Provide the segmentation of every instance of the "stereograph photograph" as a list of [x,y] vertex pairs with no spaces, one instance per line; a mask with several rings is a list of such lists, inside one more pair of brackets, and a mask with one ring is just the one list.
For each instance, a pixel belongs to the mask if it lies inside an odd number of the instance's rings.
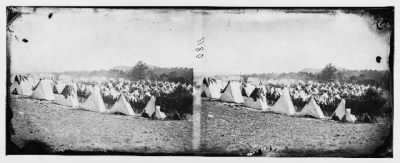
[[59,7],[7,6],[7,38],[6,147],[6,155],[59,155],[206,156],[281,157],[393,157],[393,105],[394,7],[310,8],[222,7]]

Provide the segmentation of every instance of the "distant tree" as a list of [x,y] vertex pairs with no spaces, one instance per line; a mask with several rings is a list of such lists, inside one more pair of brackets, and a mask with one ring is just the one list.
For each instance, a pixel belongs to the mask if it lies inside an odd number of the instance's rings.
[[356,83],[357,81],[357,77],[353,75],[349,77],[348,80],[348,81],[352,83]]
[[138,62],[133,68],[131,72],[131,76],[130,77],[134,79],[141,80],[146,79],[146,74],[148,73],[149,67],[142,61],[138,61]]
[[330,63],[329,64],[325,66],[325,68],[321,71],[320,75],[320,79],[324,81],[334,80],[336,79],[336,75],[338,71],[337,68]]
[[335,79],[342,81],[344,81],[346,79],[344,73],[343,73],[339,71],[337,71],[334,76],[335,76]]

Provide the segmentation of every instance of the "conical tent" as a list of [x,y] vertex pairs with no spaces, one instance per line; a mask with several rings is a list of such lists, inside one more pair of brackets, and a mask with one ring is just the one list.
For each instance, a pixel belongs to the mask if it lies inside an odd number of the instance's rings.
[[262,88],[255,88],[251,94],[250,97],[244,97],[244,106],[256,109],[267,110],[268,107],[266,97],[263,91],[262,92]]
[[33,91],[32,93],[32,83],[28,81],[23,81],[19,83],[16,81],[14,81],[10,88],[10,92],[13,93],[15,93],[19,95],[24,95],[28,96],[32,95]]
[[14,74],[12,74],[10,79],[10,83],[14,83],[15,81],[16,75]]
[[271,109],[272,112],[279,113],[283,114],[292,115],[296,113],[294,107],[293,103],[289,94],[289,90],[285,87],[282,91],[282,93],[279,99],[278,100]]
[[125,95],[121,94],[118,99],[117,101],[112,107],[109,112],[110,113],[121,113],[127,115],[132,116],[136,115],[133,110],[131,106],[127,101],[125,97]]
[[56,82],[58,83],[54,83],[55,93],[60,94],[61,94],[61,93],[64,89],[66,85],[65,83],[61,82]]
[[86,110],[98,112],[105,112],[106,110],[105,105],[103,101],[102,97],[100,93],[100,88],[97,86],[95,86],[92,92],[89,96],[87,100],[81,105],[81,108]]
[[346,113],[345,106],[345,101],[343,98],[340,103],[337,107],[331,118],[331,119],[335,116],[339,118],[339,120],[342,120]]
[[32,79],[32,85],[33,83],[32,88],[33,89],[39,84],[40,80],[36,79]]
[[298,115],[303,116],[307,116],[305,115],[311,116],[313,117],[322,119],[325,118],[325,117],[321,109],[317,104],[314,99],[315,98],[311,98],[311,99],[304,107]]
[[225,88],[225,87],[227,83],[221,80],[216,80],[217,84],[218,87],[220,91]]
[[245,84],[243,84],[242,87],[242,96],[244,96],[249,97],[254,90],[255,88],[256,87],[251,84],[247,83]]
[[156,101],[155,97],[153,96],[151,96],[151,98],[144,109],[144,113],[145,113],[150,117],[152,116],[156,109],[155,101]]
[[79,104],[77,96],[77,89],[73,88],[75,87],[71,85],[66,85],[63,90],[60,94],[54,94],[55,98],[55,103],[66,106],[73,107],[75,107],[74,108],[79,106]]
[[229,82],[226,87],[223,91],[221,95],[221,96],[220,100],[226,102],[243,103],[244,101],[244,100],[241,93],[240,87],[240,83],[236,82]]
[[37,99],[50,100],[54,100],[55,98],[55,97],[52,90],[52,81],[50,80],[40,80],[38,84],[34,89],[32,94],[32,98]]
[[206,97],[211,98],[217,99],[221,97],[220,89],[216,82],[211,80],[207,80],[205,77],[203,80],[203,85],[202,83],[201,89],[202,93],[204,92],[206,96]]

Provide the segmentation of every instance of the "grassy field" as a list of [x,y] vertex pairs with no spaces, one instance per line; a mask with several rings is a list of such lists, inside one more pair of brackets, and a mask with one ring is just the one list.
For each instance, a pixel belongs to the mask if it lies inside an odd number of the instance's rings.
[[285,157],[318,156],[365,157],[370,157],[381,144],[389,132],[388,124],[388,120],[380,120],[379,123],[356,123],[356,124],[314,119],[310,118],[292,117],[278,114],[252,111],[244,108],[235,108],[218,101],[212,101],[203,98],[202,107],[202,117],[205,121],[202,125],[202,138],[201,142],[202,150],[204,155],[242,155],[262,149],[261,156],[287,156]]
[[20,148],[22,148],[31,142],[39,142],[47,145],[49,153],[73,154],[89,152],[87,153],[113,154],[112,152],[120,154],[157,155],[173,154],[176,155],[186,155],[191,153],[192,143],[192,124],[191,120],[174,121],[163,121],[151,120],[140,117],[132,117],[121,115],[116,115],[104,114],[76,109],[72,110],[68,107],[62,106],[45,101],[41,101],[28,98],[13,98],[8,103],[13,112],[12,126],[16,132],[10,139]]

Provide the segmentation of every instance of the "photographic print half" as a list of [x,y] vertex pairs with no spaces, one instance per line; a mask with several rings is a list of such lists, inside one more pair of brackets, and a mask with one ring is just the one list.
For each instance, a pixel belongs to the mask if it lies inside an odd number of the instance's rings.
[[393,99],[394,7],[384,7],[382,8],[233,8],[211,9],[204,12],[203,17],[204,55],[195,68],[195,90],[202,98],[202,119],[201,147],[203,155],[218,156],[261,156],[284,157],[392,157],[393,125]]
[[133,155],[192,155],[192,127],[193,113],[192,104],[193,100],[192,91],[193,71],[192,42],[193,32],[192,13],[187,10],[164,9],[115,8],[71,7],[11,7],[7,7],[7,88],[7,154],[104,154]]

